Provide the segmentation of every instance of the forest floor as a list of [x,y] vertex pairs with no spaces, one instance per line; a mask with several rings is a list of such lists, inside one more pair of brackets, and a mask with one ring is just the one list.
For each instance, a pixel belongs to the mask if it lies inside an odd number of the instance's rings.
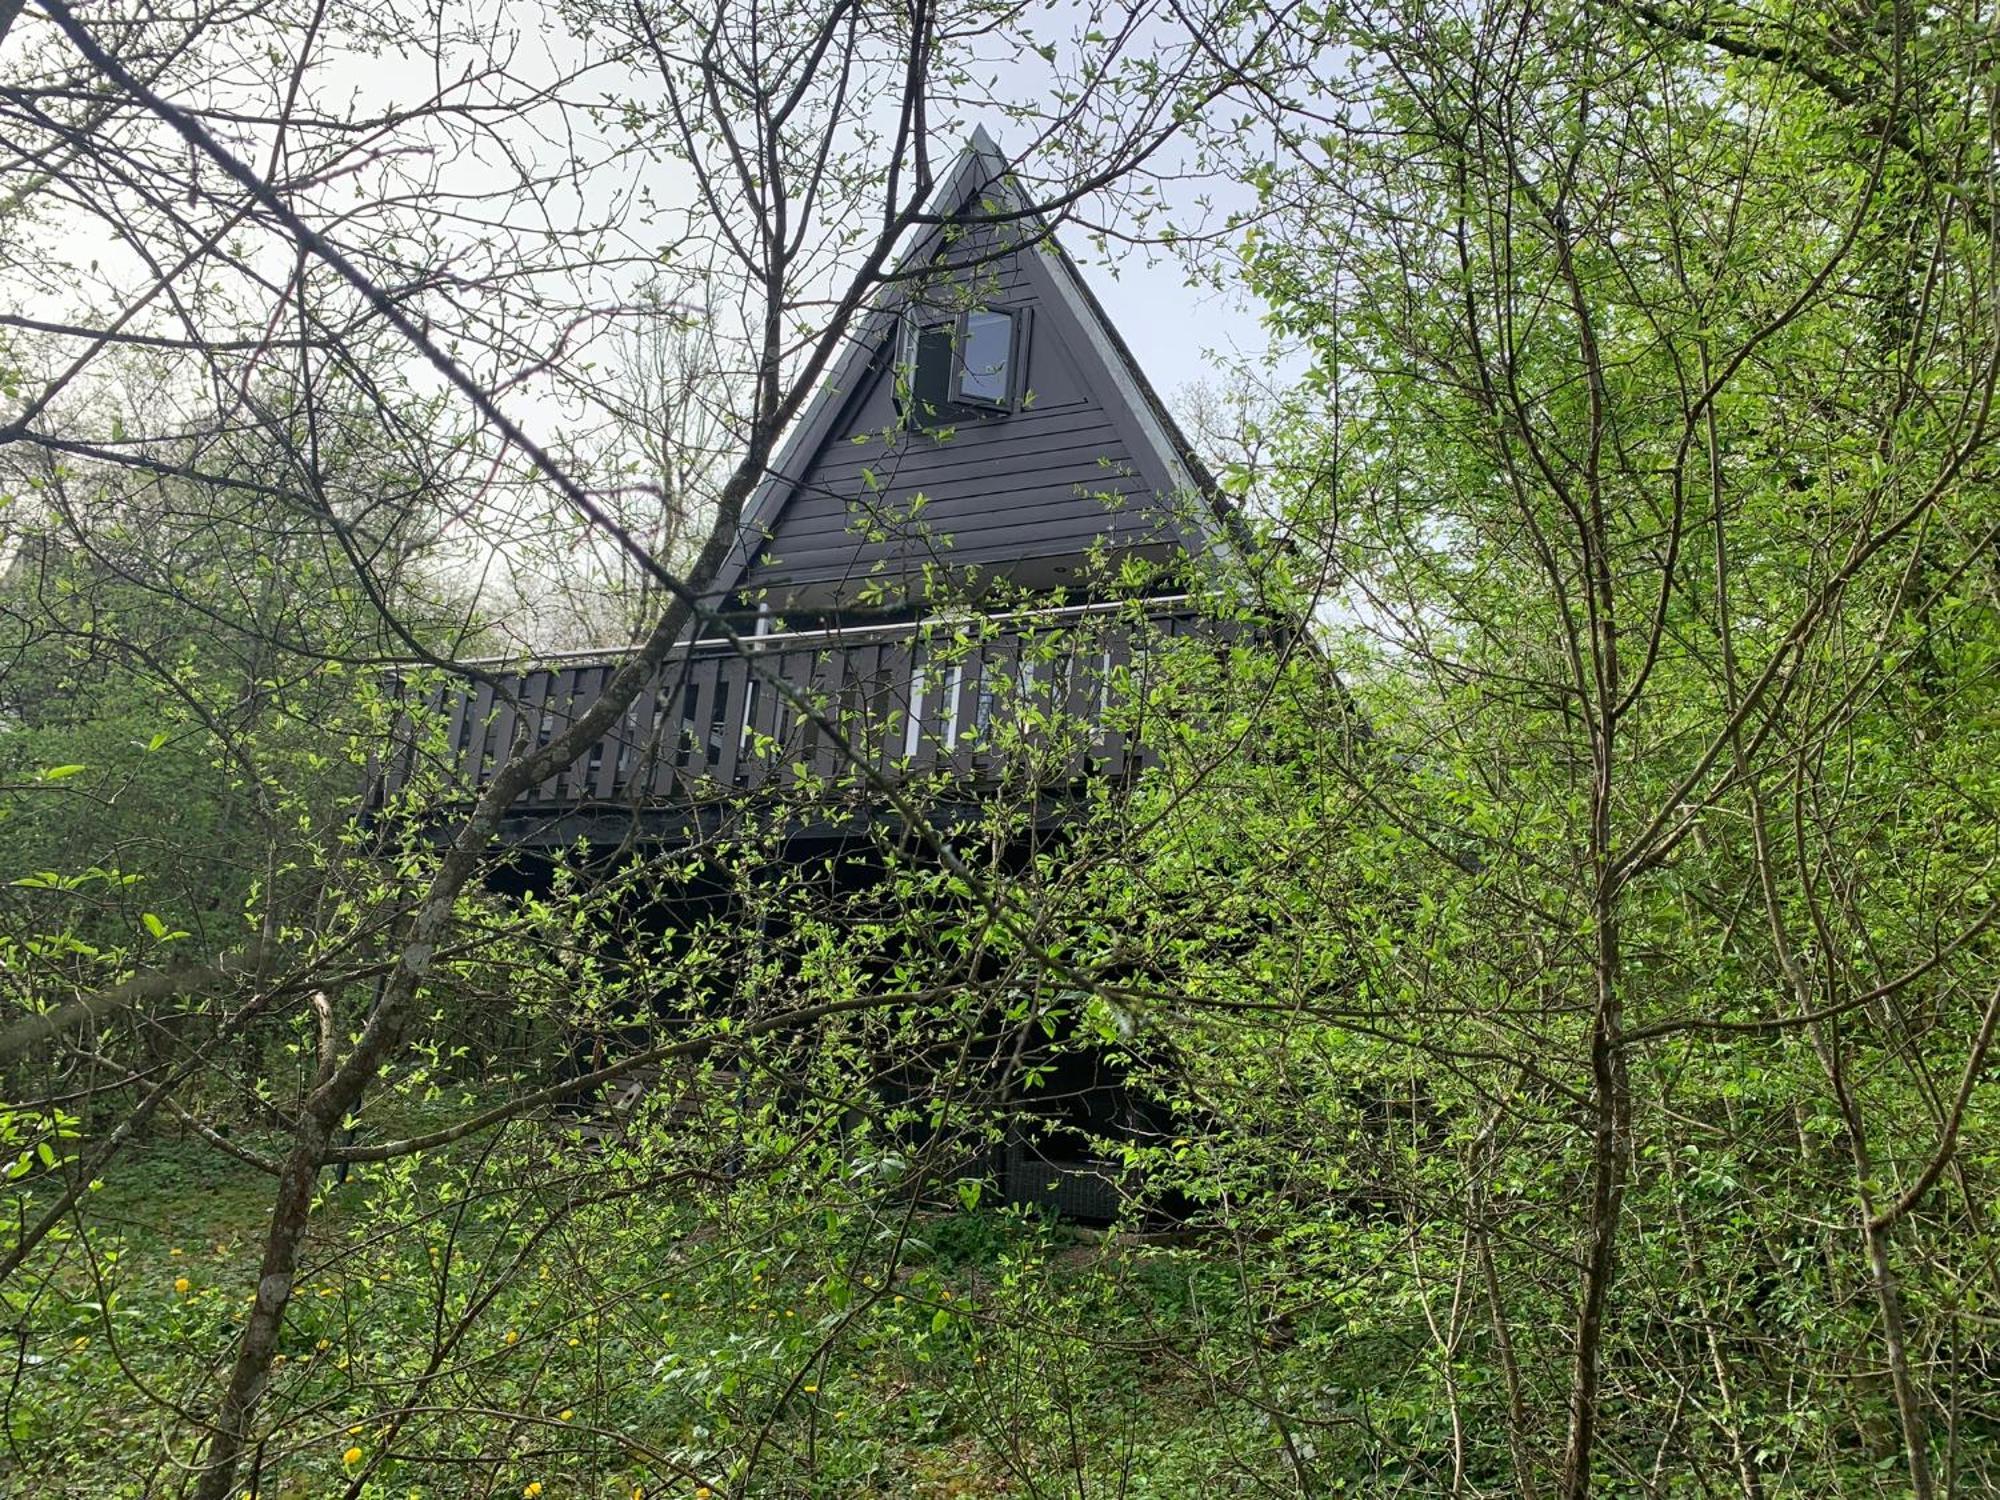
[[[241,1493],[267,1500],[343,1495],[421,1500],[530,1494],[549,1500],[742,1494],[914,1497],[918,1500],[1038,1494],[1037,1473],[1087,1471],[1128,1496],[1217,1493],[1218,1453],[1185,1451],[1188,1413],[1208,1400],[1206,1378],[1180,1355],[1193,1284],[1187,1258],[1118,1249],[1061,1226],[990,1213],[937,1214],[913,1220],[894,1275],[879,1282],[852,1256],[838,1276],[808,1220],[719,1227],[639,1203],[571,1215],[561,1231],[536,1238],[530,1217],[497,1197],[441,1237],[418,1189],[377,1168],[327,1186],[265,1409],[283,1435],[257,1453]],[[92,1198],[87,1230],[75,1229],[34,1291],[10,1299],[23,1337],[0,1404],[0,1493],[98,1497],[173,1494],[256,1280],[270,1178],[196,1140],[162,1137],[136,1148]],[[1010,1302],[1049,1308],[1053,1289],[1067,1327],[1012,1325]],[[1244,1473],[1269,1453],[1269,1434],[1245,1430]]]

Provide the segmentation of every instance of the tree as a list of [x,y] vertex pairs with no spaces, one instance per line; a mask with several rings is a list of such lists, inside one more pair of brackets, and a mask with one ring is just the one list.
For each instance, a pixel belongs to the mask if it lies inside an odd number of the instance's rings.
[[[1177,960],[1164,986],[1282,1015],[1234,1047],[1206,1020],[1180,1049],[1224,1120],[1269,1234],[1303,1233],[1302,1201],[1348,1200],[1335,1245],[1379,1257],[1365,1329],[1413,1340],[1400,1366],[1436,1403],[1384,1435],[1373,1459],[1454,1494],[1506,1472],[1521,1494],[1583,1495],[1594,1478],[1727,1469],[1747,1496],[1787,1484],[1841,1490],[1893,1448],[1913,1493],[1976,1482],[1961,1434],[1988,1416],[1952,1372],[1978,1362],[1962,1289],[1985,1282],[1979,1180],[1996,1004],[1989,779],[1993,610],[1991,223],[1988,135],[1963,79],[1977,45],[1964,17],[1893,10],[1818,34],[1747,13],[1423,6],[1371,10],[1261,179],[1266,219],[1250,231],[1249,274],[1311,363],[1271,471],[1308,585],[1320,559],[1337,578],[1328,660],[1341,682],[1247,693],[1306,745],[1261,796],[1233,775],[1182,801],[1169,847],[1201,849],[1159,920],[1189,921],[1242,848],[1283,890],[1230,915],[1242,948],[1214,967]],[[1296,1267],[1327,1277],[1306,1306],[1346,1307],[1340,1263],[1300,1249]],[[1350,702],[1367,727],[1364,754],[1330,748]]]
[[[10,31],[8,104],[27,143],[14,172],[59,189],[55,217],[98,222],[123,242],[100,309],[12,323],[46,369],[0,435],[78,474],[131,474],[181,495],[199,524],[234,536],[205,555],[240,558],[272,503],[298,514],[368,628],[328,649],[321,618],[236,618],[244,638],[358,669],[378,661],[381,635],[454,678],[477,681],[477,619],[453,635],[413,621],[375,537],[399,535],[413,514],[452,513],[448,543],[505,549],[510,528],[552,499],[635,564],[657,593],[634,646],[593,708],[544,743],[516,742],[496,778],[431,841],[420,834],[291,826],[282,860],[307,896],[282,907],[272,882],[252,892],[249,915],[274,941],[163,973],[133,975],[134,953],[105,954],[71,1005],[15,1034],[13,1048],[143,995],[191,1008],[197,1023],[165,1069],[127,1071],[134,1102],[115,1128],[91,1136],[25,1212],[0,1274],[20,1276],[125,1144],[161,1109],[276,1180],[259,1274],[229,1365],[211,1396],[184,1401],[195,1495],[221,1497],[286,1438],[282,1413],[258,1431],[329,1165],[407,1163],[611,1076],[526,1088],[438,1129],[364,1147],[344,1141],[390,1075],[419,1094],[436,1082],[456,1029],[443,1000],[486,992],[492,965],[517,963],[523,992],[547,995],[571,963],[602,971],[596,943],[560,941],[542,904],[491,895],[494,830],[516,794],[571,762],[613,724],[705,610],[703,591],[736,540],[742,506],[859,313],[894,275],[898,249],[926,223],[940,149],[983,99],[975,53],[996,47],[1017,65],[1055,53],[1008,7],[645,6],[573,17],[598,38],[575,66],[516,67],[502,21],[469,16],[457,31],[391,13],[336,18],[317,8],[113,23],[48,0]],[[619,521],[602,495],[507,410],[523,384],[559,409],[593,400],[587,373],[593,334],[660,315],[661,300],[703,308],[731,440],[703,509],[672,568]],[[1264,65],[1272,34],[1219,6],[1139,45],[1151,8],[1135,5],[1084,37],[1076,82],[1049,111],[1010,106],[1034,211],[1052,220],[1131,175],[1203,102]],[[249,1147],[181,1102],[221,1045],[266,1022],[283,1028],[301,1060],[294,1080],[270,1079],[258,1108],[277,1138]],[[333,490],[381,471],[342,474],[326,423],[347,412],[411,439],[409,488],[369,526]],[[448,85],[359,109],[326,103],[344,60],[395,50],[424,59]],[[662,159],[680,163],[693,187],[666,234],[596,197],[606,173]],[[173,377],[133,426],[106,417],[90,378],[117,344],[161,351]],[[734,1048],[818,1016],[907,1004],[900,993],[825,998],[809,988],[788,1012],[730,1037]],[[512,1201],[543,1216],[527,1242],[539,1243],[580,1206],[535,1184]],[[1022,924],[1014,904],[939,842],[937,850],[1006,928]],[[277,470],[245,472],[217,456],[247,431],[281,457]],[[617,922],[617,882],[575,897],[575,923]],[[721,933],[699,962],[754,962],[756,933]],[[538,164],[522,144],[574,127],[580,151]],[[659,262],[658,293],[628,302],[619,284],[634,262]],[[721,1027],[650,1048],[652,1060],[714,1050]],[[680,463],[710,443],[679,431],[645,438]],[[458,147],[498,154],[498,176],[450,170]],[[61,261],[59,238],[32,240],[17,273]],[[579,111],[570,95],[588,76],[611,84],[602,109]],[[358,746],[394,709],[360,692]],[[482,1299],[436,1350],[451,1357]]]

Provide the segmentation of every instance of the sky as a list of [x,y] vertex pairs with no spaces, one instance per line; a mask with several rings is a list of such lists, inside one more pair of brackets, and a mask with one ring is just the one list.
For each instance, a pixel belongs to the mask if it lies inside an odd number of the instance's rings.
[[1147,258],[1130,251],[1113,265],[1070,236],[1059,236],[1131,349],[1138,363],[1169,404],[1177,406],[1187,385],[1222,379],[1225,365],[1262,359],[1268,352],[1268,339],[1255,309],[1240,292],[1187,285],[1186,273],[1169,257]]
[[[1254,312],[1239,297],[1189,285],[1185,269],[1176,258],[1113,240],[1100,250],[1078,227],[1059,236],[1159,390],[1171,400],[1188,383],[1213,377],[1216,354],[1256,355],[1266,343]],[[320,110],[365,115],[420,100],[439,86],[431,64],[423,57],[328,50],[329,66],[310,84]],[[75,268],[69,312],[83,316],[122,305],[147,272],[104,224],[80,218],[47,226]],[[591,44],[557,25],[531,0],[504,1],[486,13],[513,31],[512,79],[525,84],[573,70]],[[1052,87],[1051,70],[1033,53],[1003,58],[988,66],[985,83],[1001,99],[1041,99]],[[1156,183],[1172,219],[1193,217],[1198,194],[1227,210],[1248,196],[1233,184],[1207,179],[1195,187],[1167,172]],[[1074,36],[1088,24],[1086,5],[1074,0],[1040,0],[1026,20],[1039,37]],[[497,182],[507,169],[497,161],[482,164],[480,150],[440,141],[429,149],[434,157],[450,150],[443,176],[456,188],[476,187],[490,166]],[[686,166],[663,160],[643,184],[663,204],[689,196]],[[1009,153],[1023,147],[1023,127],[973,114],[963,124],[983,124]],[[244,59],[262,54],[264,40],[245,33],[231,74],[271,76]],[[38,29],[31,7],[0,65],[19,60]],[[624,168],[582,188],[585,195],[624,193],[634,184]],[[261,165],[266,143],[248,130],[234,144],[242,156]],[[270,110],[275,80],[243,95]],[[574,138],[574,116],[551,133],[557,142]],[[519,144],[529,156],[548,147],[523,135]],[[1089,49],[1070,48],[1061,64],[1072,67]],[[279,265],[290,258],[285,245],[268,246]],[[887,121],[864,116],[856,124],[876,128]],[[959,141],[941,138],[933,147],[954,150]],[[1103,205],[1085,203],[1083,213],[1102,212]],[[368,168],[355,176],[357,197]],[[594,77],[578,97],[602,84]],[[37,301],[51,288],[35,287]]]
[[[1187,269],[1176,257],[1114,239],[1099,248],[1081,225],[1058,234],[1156,389],[1176,409],[1190,384],[1218,382],[1223,364],[1261,357],[1267,344],[1256,315],[1240,295],[1189,284]],[[36,226],[44,247],[55,254],[32,284],[0,281],[0,302],[99,327],[152,281],[147,266],[108,224],[83,213],[55,211]],[[312,83],[314,108],[365,117],[451,87],[422,56],[338,51]],[[509,86],[519,87],[572,72],[591,43],[561,29],[534,0],[507,0],[465,12],[510,38]],[[209,91],[241,87],[245,117],[270,113],[284,82],[287,33],[231,35],[214,81],[196,85]],[[510,164],[448,135],[405,155],[463,192],[506,179]],[[255,268],[267,285],[240,279],[235,293],[254,325],[285,280],[294,252],[276,235],[240,250],[240,264]],[[398,166],[386,153],[380,163],[363,163],[316,207],[338,237],[366,233],[367,218],[333,221],[329,217],[393,179]],[[563,409],[529,377],[507,383],[502,403],[508,414],[545,441],[562,433]],[[1226,209],[1248,196],[1238,185],[1208,179],[1196,187],[1166,171],[1157,182],[1170,219],[1192,219],[1201,197]],[[1004,100],[1045,98],[1052,80],[1033,54],[994,64],[987,85]],[[582,217],[635,185],[628,154],[617,171],[581,178],[568,209]],[[45,31],[31,8],[6,43],[0,74],[32,57],[31,48],[52,42],[59,57],[67,45]],[[578,113],[543,134],[526,122],[508,150],[559,153],[575,142]],[[664,160],[640,176],[658,202],[687,201],[690,177],[685,166]],[[1070,0],[1046,0],[1029,20],[1043,36],[1077,35],[1082,7]],[[157,299],[129,328],[176,333],[175,316],[187,305],[179,297]],[[969,113],[961,129],[983,123],[1006,152],[1020,149],[1023,126]],[[229,143],[243,159],[263,168],[271,143],[248,124]],[[190,224],[223,211],[189,195]],[[76,351],[60,342],[49,351],[55,369]],[[116,390],[118,366],[106,360],[103,374]],[[933,149],[954,152],[960,141],[942,137]],[[271,326],[279,326],[285,310],[273,304]],[[441,243],[449,254],[453,229],[444,229]],[[449,0],[441,15],[467,0]],[[1086,218],[1103,207],[1085,203]],[[514,356],[533,360],[532,346]]]

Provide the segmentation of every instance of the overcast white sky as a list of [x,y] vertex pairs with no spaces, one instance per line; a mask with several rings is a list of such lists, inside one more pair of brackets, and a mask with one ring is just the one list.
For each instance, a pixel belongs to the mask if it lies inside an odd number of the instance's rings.
[[[1113,241],[1099,250],[1079,228],[1060,236],[1152,380],[1170,401],[1187,383],[1214,376],[1213,353],[1250,354],[1263,350],[1266,342],[1256,317],[1241,297],[1189,285],[1184,266],[1174,257]],[[430,60],[386,54],[328,54],[331,62],[311,86],[322,110],[349,108],[362,115],[419,101],[439,85]],[[85,221],[51,226],[75,270],[68,292],[76,304],[62,309],[87,319],[123,302],[131,285],[145,283],[145,270],[100,222]],[[575,68],[588,46],[558,26],[532,1],[517,8],[503,1],[487,14],[515,36],[515,77],[555,76]],[[1156,183],[1172,219],[1184,224],[1195,216],[1197,195],[1223,210],[1246,202],[1248,194],[1231,183],[1208,180],[1195,187],[1168,173]],[[1043,98],[1052,82],[1038,57],[997,62],[988,71],[988,83],[1000,96]],[[1074,36],[1082,24],[1076,0],[1043,0],[1027,18],[1038,36]],[[454,150],[448,177],[460,188],[475,186],[491,166],[497,182],[507,169],[498,160],[482,167],[477,149],[471,157]],[[663,203],[688,195],[685,169],[662,161],[647,185]],[[7,46],[18,64],[36,32],[46,32],[31,8]],[[1004,120],[981,121],[1011,154],[1024,146]],[[254,131],[233,145],[261,166],[262,144]],[[603,188],[614,195],[631,185],[630,173],[620,170]],[[245,34],[240,52],[263,51],[257,39]],[[558,142],[578,124],[572,118],[555,134]],[[600,87],[594,77],[579,92],[594,95]],[[960,143],[950,138],[933,143],[949,151]],[[38,299],[55,289],[46,283],[34,289]],[[281,244],[269,247],[281,260],[289,258]],[[541,142],[521,141],[532,157]]]
[[[1190,383],[1217,381],[1223,364],[1260,357],[1268,344],[1255,312],[1239,294],[1190,284],[1187,269],[1175,256],[1112,239],[1100,248],[1080,225],[1058,235],[1157,389],[1176,408]],[[147,268],[103,220],[86,213],[57,210],[44,216],[36,238],[57,257],[23,279],[17,266],[0,286],[0,302],[98,325],[150,282]],[[422,100],[441,86],[430,59],[365,51],[333,54],[310,86],[320,112],[365,117]],[[484,0],[495,8],[475,12],[511,38],[515,84],[570,74],[590,47],[555,24],[536,0]],[[264,94],[284,81],[282,37],[246,33],[229,39],[236,55],[208,88],[244,88],[245,118],[271,108]],[[468,192],[508,179],[509,162],[442,134],[427,148],[418,137],[405,144],[437,165],[452,188]],[[1247,191],[1229,182],[1188,183],[1167,170],[1156,180],[1169,220],[1186,225],[1208,208],[1209,217],[1248,202]],[[563,437],[563,412],[530,383],[511,384],[502,401],[510,415],[546,439]],[[574,111],[545,135],[533,121],[520,121],[519,138],[508,148],[529,158],[576,147],[592,126]],[[1031,53],[991,69],[993,93],[1025,100],[1046,97],[1052,78]],[[53,43],[60,63],[68,48],[30,8],[8,41],[0,72],[32,66],[33,48]],[[587,220],[600,193],[607,205],[635,184],[631,155],[606,174],[584,176],[568,207]],[[639,175],[661,203],[692,198],[685,167],[659,158]],[[1070,0],[1045,0],[1030,19],[1040,36],[1075,35],[1077,8]],[[274,237],[239,252],[269,272],[269,286],[281,286],[292,254],[281,238]],[[1021,127],[974,116],[933,147],[952,152],[973,124],[983,124],[1010,155],[1023,147]],[[262,168],[271,144],[255,125],[229,144]],[[140,332],[156,321],[167,332],[181,303],[160,298],[130,326]],[[348,191],[358,200],[373,187],[364,166],[323,209],[346,213]],[[253,319],[270,296],[268,290],[238,279],[236,290]],[[578,85],[577,98],[602,98],[595,75]],[[75,350],[59,343],[47,352],[53,370]],[[348,239],[357,226],[345,221],[331,225],[337,238]],[[635,237],[631,245],[649,256],[654,247]],[[608,153],[621,144],[599,140],[595,145]],[[116,366],[106,361],[103,373],[115,382]],[[1103,207],[1085,203],[1086,220]]]
[[1255,310],[1238,291],[1222,292],[1186,285],[1185,273],[1172,258],[1156,257],[1151,264],[1137,251],[1127,251],[1114,269],[1092,255],[1087,245],[1064,242],[1152,382],[1172,404],[1186,384],[1217,377],[1216,353],[1227,359],[1262,356],[1269,342]]

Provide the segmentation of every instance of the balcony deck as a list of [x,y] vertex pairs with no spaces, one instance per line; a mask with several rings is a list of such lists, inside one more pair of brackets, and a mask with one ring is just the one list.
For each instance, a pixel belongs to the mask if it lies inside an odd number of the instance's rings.
[[[509,810],[509,823],[538,842],[563,841],[629,825],[635,813],[659,825],[761,797],[814,803],[825,811],[868,809],[875,776],[973,804],[1003,784],[1042,789],[1074,786],[1083,777],[1129,775],[1147,760],[1131,715],[1112,708],[1137,701],[1153,640],[1211,629],[1178,601],[1155,601],[1140,621],[1127,604],[756,635],[741,652],[729,641],[700,641],[669,658],[610,731],[569,767],[525,792]],[[420,703],[371,779],[371,805],[381,809],[416,782],[467,797],[490,782],[525,726],[533,744],[544,744],[595,703],[619,662],[614,654],[507,667],[476,687],[405,688]],[[782,681],[842,731],[831,736],[785,701],[773,681]]]

